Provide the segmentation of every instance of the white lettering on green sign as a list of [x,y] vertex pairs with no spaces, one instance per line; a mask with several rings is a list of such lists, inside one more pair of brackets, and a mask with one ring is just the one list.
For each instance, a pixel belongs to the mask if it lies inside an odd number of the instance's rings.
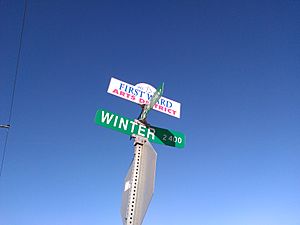
[[104,123],[111,127],[111,125],[115,128],[117,128],[123,130],[123,132],[127,133],[129,132],[132,134],[136,134],[140,136],[145,137],[148,139],[150,139],[154,140],[155,136],[154,131],[153,129],[149,129],[145,126],[141,124],[137,124],[137,123],[131,120],[109,113],[110,112],[101,111],[101,123]]
[[179,132],[161,128],[152,126],[148,127],[133,120],[110,112],[105,110],[98,110],[96,114],[95,121],[97,124],[106,127],[123,133],[129,135],[136,135],[141,136],[147,138],[151,142],[157,143],[180,148],[183,148],[185,144],[185,135]]

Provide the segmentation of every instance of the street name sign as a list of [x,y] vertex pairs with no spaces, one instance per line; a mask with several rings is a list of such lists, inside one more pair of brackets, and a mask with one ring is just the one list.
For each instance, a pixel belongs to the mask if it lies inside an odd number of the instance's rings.
[[147,138],[151,142],[157,143],[179,148],[183,148],[185,144],[185,136],[183,133],[157,127],[151,126],[149,128],[144,125],[139,123],[134,120],[115,114],[106,110],[101,109],[96,112],[95,120],[96,124],[109,128],[128,135],[136,135]]
[[164,83],[161,84],[161,85],[155,92],[151,98],[150,103],[144,107],[141,115],[139,119],[142,120],[146,119],[147,115],[149,112],[158,101],[162,95],[163,93],[164,87]]
[[[151,99],[154,93],[152,88],[142,89],[140,85],[132,85],[112,77],[110,81],[110,83],[107,92],[111,94],[130,101],[134,102],[138,104],[150,104]],[[171,116],[173,116],[177,118],[180,118],[181,103],[171,100],[162,96],[162,97],[159,98],[158,102],[154,104],[153,109]],[[152,85],[147,85],[150,86]]]

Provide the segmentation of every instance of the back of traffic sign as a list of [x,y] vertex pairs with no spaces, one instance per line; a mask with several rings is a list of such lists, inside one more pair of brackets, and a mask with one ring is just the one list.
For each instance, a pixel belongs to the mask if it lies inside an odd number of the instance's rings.
[[154,190],[155,176],[156,166],[157,154],[151,144],[143,138],[136,138],[135,143],[135,155],[133,161],[132,161],[125,180],[124,189],[122,197],[122,201],[121,212],[122,220],[124,225],[141,225],[153,195]]

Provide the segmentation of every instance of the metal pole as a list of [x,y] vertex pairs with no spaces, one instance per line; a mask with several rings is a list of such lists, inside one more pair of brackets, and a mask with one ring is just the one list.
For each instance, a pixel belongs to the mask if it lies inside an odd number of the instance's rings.
[[151,200],[154,191],[155,175],[157,154],[152,146],[146,138],[136,136],[134,144],[134,157],[126,177],[123,195],[121,212],[123,223],[125,225],[141,225]]

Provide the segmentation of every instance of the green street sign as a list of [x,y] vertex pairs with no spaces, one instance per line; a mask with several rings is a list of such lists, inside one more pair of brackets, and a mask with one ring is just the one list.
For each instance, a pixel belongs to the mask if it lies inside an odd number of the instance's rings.
[[133,135],[133,134],[147,138],[151,142],[157,143],[179,148],[183,148],[185,144],[185,135],[179,132],[161,128],[152,126],[148,128],[144,125],[138,123],[133,120],[113,113],[102,109],[97,111],[95,118],[95,123],[102,126],[115,130],[128,135]]
[[138,119],[144,120],[147,116],[148,112],[150,111],[160,98],[162,96],[164,88],[164,83],[161,84],[161,85],[156,91],[153,95],[151,99],[149,104],[145,106],[145,107],[142,113],[140,118]]

